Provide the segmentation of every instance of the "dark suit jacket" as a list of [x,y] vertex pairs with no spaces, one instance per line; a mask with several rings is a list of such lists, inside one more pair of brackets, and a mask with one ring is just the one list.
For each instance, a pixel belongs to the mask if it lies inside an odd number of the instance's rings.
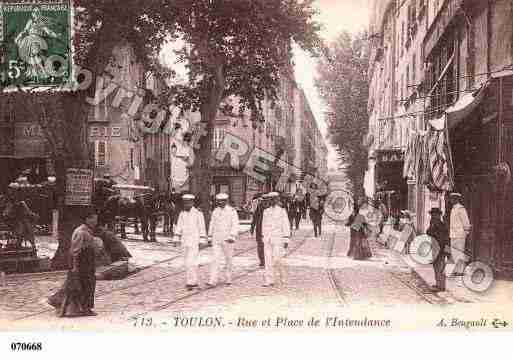
[[255,233],[256,231],[256,238],[260,240],[262,239],[262,224],[264,208],[261,202],[257,206],[257,207],[253,216],[253,218],[251,226],[251,233]]

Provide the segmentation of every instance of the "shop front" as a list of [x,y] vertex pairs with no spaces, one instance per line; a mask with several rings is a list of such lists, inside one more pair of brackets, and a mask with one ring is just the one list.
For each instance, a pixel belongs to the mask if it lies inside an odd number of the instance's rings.
[[456,191],[461,192],[473,227],[466,249],[471,258],[489,264],[501,276],[513,278],[513,186],[511,178],[511,171],[513,164],[513,75],[492,78],[482,89],[483,99],[462,118],[448,118],[454,166],[454,187]]
[[408,208],[408,185],[406,179],[402,176],[404,164],[404,153],[400,150],[380,150],[376,152],[376,167],[375,165],[376,191],[375,196],[384,202],[389,209],[389,213],[393,216],[397,217],[400,211]]
[[45,138],[39,125],[29,122],[19,122],[14,124],[5,123],[0,126],[2,145],[0,145],[0,170],[2,174],[0,177],[0,191],[4,191],[10,183],[16,180],[22,174],[28,178],[29,183],[36,184],[46,181],[49,175],[55,175],[54,165],[50,157],[49,145]]

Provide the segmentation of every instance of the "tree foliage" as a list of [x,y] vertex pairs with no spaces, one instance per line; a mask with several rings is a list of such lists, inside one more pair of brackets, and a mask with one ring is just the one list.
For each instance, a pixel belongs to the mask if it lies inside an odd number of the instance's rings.
[[347,175],[352,181],[354,195],[360,195],[363,191],[363,180],[365,171],[367,167],[367,150],[362,141],[368,130],[367,102],[369,93],[369,88],[367,72],[369,62],[365,32],[353,37],[347,32],[342,32],[329,47],[329,55],[321,58],[318,70],[319,74],[317,85],[323,98],[329,106],[331,118],[329,122],[328,131],[331,138],[331,142],[335,145],[343,167]]
[[181,61],[185,62],[188,70],[188,84],[174,87],[177,94],[176,101],[178,105],[185,106],[198,111],[207,103],[215,107],[224,97],[235,96],[240,102],[240,111],[250,110],[254,118],[261,114],[262,102],[266,99],[276,100],[279,84],[280,71],[290,60],[290,42],[294,41],[311,53],[318,54],[322,45],[317,33],[321,26],[312,19],[316,12],[312,6],[312,0],[305,1],[289,0],[231,0],[197,1],[184,0],[176,2],[176,8],[169,11],[177,15],[175,23],[186,44],[178,53]]

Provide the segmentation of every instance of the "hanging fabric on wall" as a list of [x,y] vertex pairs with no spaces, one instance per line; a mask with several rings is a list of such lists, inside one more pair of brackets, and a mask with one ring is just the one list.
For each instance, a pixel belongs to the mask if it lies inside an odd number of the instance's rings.
[[427,136],[426,157],[426,173],[425,184],[435,189],[443,191],[451,191],[454,186],[454,172],[447,128],[447,120],[445,115],[441,118],[430,121],[430,128]]

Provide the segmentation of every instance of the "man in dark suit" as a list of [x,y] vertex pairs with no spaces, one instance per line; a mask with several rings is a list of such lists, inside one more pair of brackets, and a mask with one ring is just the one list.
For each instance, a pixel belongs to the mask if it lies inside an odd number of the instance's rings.
[[264,194],[264,196],[260,197],[256,210],[253,216],[250,232],[256,235],[257,248],[257,252],[259,261],[260,268],[264,268],[265,264],[264,243],[263,244],[262,228],[263,212],[268,206],[268,201]]
[[449,231],[445,223],[441,220],[442,212],[439,208],[432,208],[430,212],[431,218],[430,225],[426,232],[431,237],[438,243],[432,247],[434,272],[435,272],[436,285],[431,288],[434,292],[445,291],[446,285],[445,267],[446,263],[445,259],[447,254],[446,251],[446,247],[448,244]]

